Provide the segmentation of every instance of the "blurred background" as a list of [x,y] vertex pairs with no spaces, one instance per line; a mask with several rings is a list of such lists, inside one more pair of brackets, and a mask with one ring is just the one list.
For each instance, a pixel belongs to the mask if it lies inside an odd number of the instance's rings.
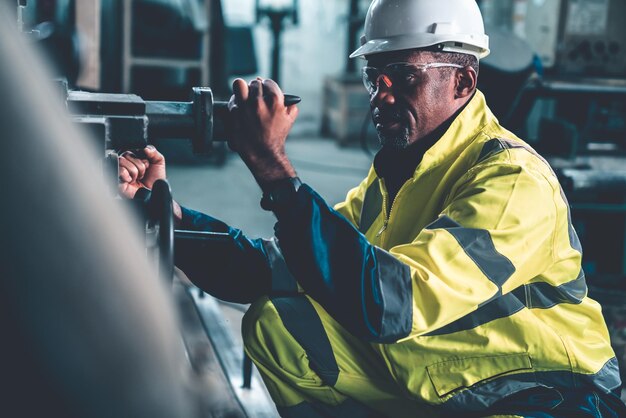
[[[378,144],[369,114],[368,96],[361,82],[360,69],[364,62],[347,58],[358,45],[369,0],[32,0],[26,1],[4,0],[31,44],[48,56],[54,72],[49,78],[65,77],[69,89],[97,93],[133,94],[146,101],[189,101],[193,87],[211,87],[214,100],[228,101],[232,81],[237,77],[250,79],[258,76],[277,80],[285,92],[301,96],[300,114],[288,142],[288,152],[301,178],[334,205],[366,175]],[[583,262],[592,296],[601,302],[616,351],[624,372],[626,350],[626,0],[478,0],[491,42],[491,55],[481,62],[479,86],[500,122],[530,144],[548,159],[559,177],[572,208],[573,221],[585,249]],[[175,199],[185,206],[211,214],[255,237],[272,236],[274,216],[259,209],[260,191],[243,163],[221,141],[212,141],[210,152],[197,156],[188,140],[148,137],[167,157],[169,179]],[[223,323],[228,342],[211,340],[219,359],[221,353],[233,349],[232,365],[228,377],[235,383],[242,363],[239,323],[245,307],[218,302],[205,312],[205,322]],[[198,306],[209,303],[197,296]],[[268,405],[267,417],[276,413]],[[237,393],[240,400],[249,395]]]

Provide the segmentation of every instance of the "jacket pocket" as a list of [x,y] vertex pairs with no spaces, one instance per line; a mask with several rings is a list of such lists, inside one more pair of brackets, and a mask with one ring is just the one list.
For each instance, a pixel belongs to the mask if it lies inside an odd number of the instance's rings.
[[443,397],[457,390],[470,387],[483,381],[515,372],[525,370],[532,370],[532,363],[529,353],[522,353],[520,354],[514,354],[465,358],[446,361],[437,363],[426,367],[427,372],[435,389],[438,396]]

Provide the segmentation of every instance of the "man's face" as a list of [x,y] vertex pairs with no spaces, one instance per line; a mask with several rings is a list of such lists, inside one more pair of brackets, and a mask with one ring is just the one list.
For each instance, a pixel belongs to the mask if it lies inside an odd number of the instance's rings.
[[[413,72],[415,77],[410,83],[404,83],[401,89],[398,82],[394,83],[392,78],[387,84],[381,75],[379,80],[378,87],[372,94],[370,100],[373,121],[375,126],[382,146],[397,149],[402,149],[429,134],[456,112],[455,101],[455,93],[454,68],[431,68],[425,71],[417,70]],[[389,64],[403,62],[414,64],[427,64],[436,61],[429,52],[412,50],[377,54],[369,57],[367,66],[382,69]]]

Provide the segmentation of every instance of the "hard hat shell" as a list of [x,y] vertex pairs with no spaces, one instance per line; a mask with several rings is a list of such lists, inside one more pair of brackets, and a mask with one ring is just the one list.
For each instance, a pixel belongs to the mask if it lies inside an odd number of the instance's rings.
[[361,38],[361,46],[349,56],[352,58],[393,51],[439,46],[442,52],[456,52],[474,55],[479,59],[486,57],[489,53],[489,39],[485,32],[481,13],[475,0],[374,0],[370,6],[365,19],[365,33]]

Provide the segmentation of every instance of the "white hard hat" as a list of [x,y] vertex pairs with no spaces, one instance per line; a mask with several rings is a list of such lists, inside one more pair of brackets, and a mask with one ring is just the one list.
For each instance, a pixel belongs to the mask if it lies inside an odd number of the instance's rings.
[[486,57],[489,53],[489,39],[485,32],[481,13],[475,0],[373,0],[365,18],[365,33],[361,38],[361,46],[349,56],[352,58],[393,51],[440,46],[442,52],[456,52],[474,55],[479,59]]

